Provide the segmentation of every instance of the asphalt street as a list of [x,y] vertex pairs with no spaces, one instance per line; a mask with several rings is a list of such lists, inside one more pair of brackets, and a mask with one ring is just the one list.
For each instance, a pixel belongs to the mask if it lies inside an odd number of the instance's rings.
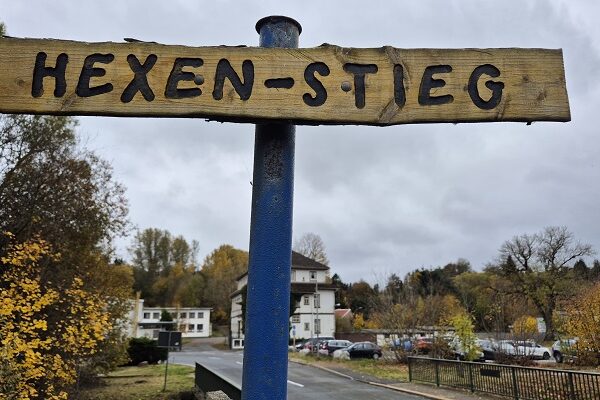
[[[336,399],[359,400],[369,399],[388,400],[423,400],[423,397],[406,394],[389,389],[374,386],[353,380],[308,366],[301,365],[294,363],[288,363],[288,400],[315,399],[332,400]],[[224,351],[218,350],[208,345],[201,345],[197,347],[170,353],[169,362],[193,366],[197,362],[235,383],[241,387],[242,381],[243,351]]]

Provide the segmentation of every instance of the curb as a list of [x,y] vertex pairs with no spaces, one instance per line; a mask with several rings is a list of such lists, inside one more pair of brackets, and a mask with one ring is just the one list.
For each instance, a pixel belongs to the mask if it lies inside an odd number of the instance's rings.
[[420,392],[395,386],[384,384],[373,382],[367,382],[368,384],[385,388],[409,394],[417,395],[423,397],[435,400],[450,400],[449,398]]
[[324,367],[317,365],[304,362],[297,360],[288,360],[291,362],[296,363],[302,365],[313,367],[351,380],[364,383],[375,386],[386,388],[392,390],[414,395],[415,395],[434,400],[453,400],[446,397],[434,395],[430,394],[403,388],[386,384],[383,384],[355,378],[337,371]]

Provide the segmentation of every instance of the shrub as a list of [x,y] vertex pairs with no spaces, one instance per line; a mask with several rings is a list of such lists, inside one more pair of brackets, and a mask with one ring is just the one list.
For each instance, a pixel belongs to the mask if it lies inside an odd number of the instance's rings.
[[474,332],[473,318],[468,314],[464,312],[461,312],[450,318],[450,323],[455,329],[455,333],[457,342],[455,342],[456,350],[462,353],[462,357],[469,362],[479,358],[480,350],[479,346],[477,344],[477,337]]
[[128,352],[130,360],[129,365],[137,365],[142,362],[146,361],[150,364],[155,364],[160,361],[165,361],[167,358],[167,348],[159,348],[157,345],[157,341],[143,337],[145,338],[131,338],[129,342]]
[[536,366],[536,364],[532,357],[520,355],[515,355],[509,354],[502,352],[497,352],[495,356],[494,362],[498,364],[510,365],[525,366]]

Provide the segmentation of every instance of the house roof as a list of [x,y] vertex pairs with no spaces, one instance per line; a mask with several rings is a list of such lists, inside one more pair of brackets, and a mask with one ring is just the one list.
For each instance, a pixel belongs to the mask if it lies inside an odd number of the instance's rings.
[[[292,250],[291,269],[294,270],[309,270],[316,271],[318,270],[323,271],[327,271],[330,269],[328,266],[321,263],[303,255]],[[247,270],[235,279],[238,281],[247,275]]]
[[[319,291],[328,291],[337,290],[337,287],[335,285],[328,283],[319,283],[316,286],[314,282],[292,282],[291,285],[291,293],[298,294],[310,294],[315,293],[315,289],[317,289],[317,287]],[[243,292],[243,288],[238,290],[237,290],[230,295],[230,299],[234,297]]]
[[329,267],[323,264],[301,254],[294,251],[292,251],[292,269],[315,270],[322,270],[326,271],[330,269]]
[[352,309],[337,309],[334,311],[336,319],[337,318],[352,318],[353,314],[351,310]]

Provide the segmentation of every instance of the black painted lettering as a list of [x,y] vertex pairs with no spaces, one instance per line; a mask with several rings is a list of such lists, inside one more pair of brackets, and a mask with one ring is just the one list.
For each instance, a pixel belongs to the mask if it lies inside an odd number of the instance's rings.
[[113,85],[110,83],[106,83],[98,86],[90,87],[90,81],[92,77],[103,77],[106,73],[104,68],[95,67],[94,63],[110,64],[114,59],[114,54],[102,54],[96,53],[90,55],[85,58],[76,89],[76,94],[80,97],[89,97],[102,94],[107,93],[113,90]]
[[406,96],[404,82],[404,67],[400,64],[396,64],[393,69],[394,79],[394,96],[396,105],[400,107],[404,106],[406,102]]
[[365,75],[369,73],[377,73],[378,69],[377,65],[373,64],[358,64],[348,63],[343,66],[344,71],[352,73],[354,77],[355,99],[355,103],[356,107],[360,109],[364,108],[366,98]]
[[31,92],[33,97],[41,97],[43,94],[43,78],[49,76],[55,79],[54,97],[62,97],[66,91],[66,79],[65,74],[68,61],[68,55],[62,52],[57,58],[55,67],[46,67],[47,54],[44,52],[39,52],[36,57],[34,69],[33,73],[32,88]]
[[450,103],[454,100],[453,96],[449,94],[445,95],[433,96],[431,94],[431,89],[444,87],[446,83],[443,79],[434,79],[433,75],[441,73],[448,73],[452,72],[452,67],[449,65],[435,65],[426,67],[426,68],[423,74],[419,92],[418,100],[420,105],[440,105]]
[[307,84],[315,91],[315,95],[313,97],[308,93],[303,94],[303,100],[306,105],[313,107],[320,106],[324,104],[327,98],[327,91],[321,82],[315,77],[315,72],[322,76],[327,76],[331,73],[329,68],[324,62],[316,62],[308,65],[304,72],[304,78]]
[[200,75],[196,76],[193,72],[184,72],[181,70],[185,67],[190,67],[197,68],[203,65],[203,60],[200,58],[176,58],[165,88],[165,98],[178,99],[196,97],[202,95],[202,90],[199,88],[178,88],[178,83],[182,81],[203,82],[203,77]]
[[290,77],[286,77],[288,78],[273,78],[265,80],[264,84],[266,88],[285,89],[291,89],[294,85],[294,79]]
[[480,109],[489,110],[497,107],[501,100],[504,83],[489,80],[485,82],[485,86],[492,91],[490,99],[486,101],[481,96],[478,89],[478,81],[483,74],[490,76],[492,78],[496,78],[500,76],[500,71],[494,66],[490,64],[487,64],[476,67],[470,77],[468,85],[468,92],[474,104]]
[[157,56],[151,53],[146,59],[142,65],[134,54],[128,54],[127,60],[131,70],[134,72],[134,76],[132,80],[124,90],[121,96],[121,100],[124,104],[130,102],[138,91],[141,93],[146,101],[154,101],[155,96],[149,85],[147,78],[147,74],[155,64],[157,60]]
[[254,67],[252,61],[248,60],[244,60],[242,64],[243,83],[227,59],[221,59],[217,65],[215,76],[215,83],[213,93],[213,98],[220,101],[223,97],[223,91],[225,78],[229,79],[233,87],[238,94],[241,100],[248,100],[250,97],[252,92],[254,80]]

